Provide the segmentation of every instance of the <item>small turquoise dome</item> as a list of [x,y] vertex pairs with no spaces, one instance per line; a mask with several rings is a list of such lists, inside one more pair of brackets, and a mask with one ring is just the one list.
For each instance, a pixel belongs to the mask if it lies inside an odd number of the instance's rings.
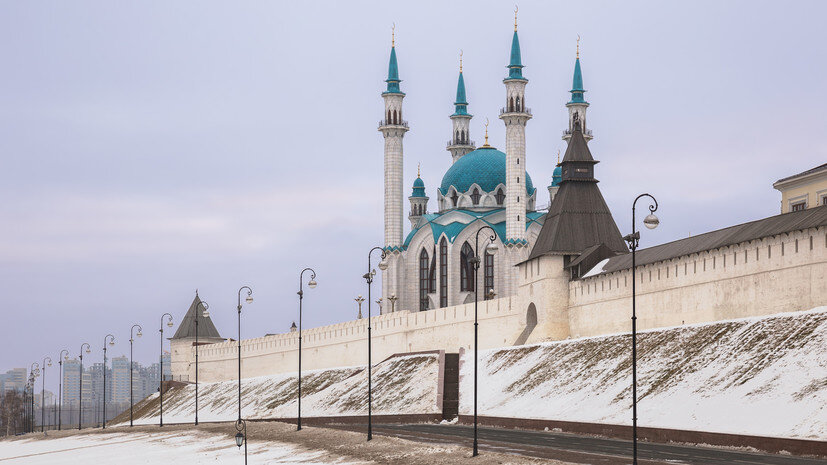
[[551,187],[555,187],[559,186],[560,183],[562,178],[562,170],[561,165],[558,164],[554,170],[553,172],[552,181]]
[[426,197],[425,190],[425,185],[423,180],[418,176],[413,183],[413,188],[411,197]]
[[[439,192],[446,196],[452,185],[458,192],[464,193],[468,191],[474,182],[485,192],[493,192],[501,184],[505,185],[506,177],[506,154],[492,147],[482,147],[463,156],[450,167],[443,177]],[[526,190],[529,196],[535,191],[530,177],[527,172],[525,176]]]

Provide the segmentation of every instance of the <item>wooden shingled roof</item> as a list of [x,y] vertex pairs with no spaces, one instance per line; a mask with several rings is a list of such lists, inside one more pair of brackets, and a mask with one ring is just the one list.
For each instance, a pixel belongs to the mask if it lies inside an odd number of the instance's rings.
[[197,293],[194,299],[172,339],[195,338],[195,319],[198,314],[198,336],[205,339],[212,338],[222,338],[217,330],[210,317],[203,316],[203,306],[197,305],[202,301]]
[[[563,175],[559,189],[551,204],[543,226],[528,259],[532,259],[547,254],[577,255],[591,247],[603,244],[615,253],[624,253],[628,250],[610,211],[597,185],[597,181],[593,176],[593,170],[596,163],[589,150],[588,146],[578,124],[572,136],[562,163]],[[579,177],[574,173],[579,170],[590,174]]]

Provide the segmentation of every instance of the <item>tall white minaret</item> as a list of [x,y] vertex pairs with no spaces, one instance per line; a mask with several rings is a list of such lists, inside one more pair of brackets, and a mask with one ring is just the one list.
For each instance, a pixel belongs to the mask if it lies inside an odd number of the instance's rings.
[[510,75],[503,81],[506,87],[507,95],[506,106],[501,110],[500,117],[504,122],[506,129],[506,235],[505,242],[521,244],[525,242],[525,235],[526,221],[525,216],[527,208],[526,196],[525,133],[526,122],[533,117],[525,105],[525,88],[528,80],[523,77],[520,50],[517,29],[516,12],[511,51],[510,63],[507,67]]
[[[390,297],[400,298],[401,281],[403,268],[400,254],[403,243],[403,137],[409,129],[407,122],[403,120],[402,105],[405,94],[401,91],[395,47],[395,36],[393,34],[386,91],[382,93],[385,111],[378,128],[384,138],[384,246],[387,253],[388,268],[382,271],[383,302],[387,302]],[[383,312],[390,311],[390,305],[381,306]]]
[[472,115],[467,112],[467,103],[462,64],[462,52],[460,55],[460,69],[457,87],[455,106],[455,111],[451,116],[453,132],[452,136],[447,145],[447,150],[452,154],[452,162],[455,162],[468,153],[475,149],[474,142],[470,140],[470,122]]
[[584,98],[584,89],[579,56],[579,44],[580,38],[578,35],[577,44],[576,59],[573,78],[573,83],[571,93],[571,99],[566,105],[569,112],[569,126],[563,135],[563,139],[568,141],[574,132],[575,126],[575,122],[579,121],[582,133],[587,142],[593,139],[592,131],[588,129],[586,118],[586,114],[589,104]]

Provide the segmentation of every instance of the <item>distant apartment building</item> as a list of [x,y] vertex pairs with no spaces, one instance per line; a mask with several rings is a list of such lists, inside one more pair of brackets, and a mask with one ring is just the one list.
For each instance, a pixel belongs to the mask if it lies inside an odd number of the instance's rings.
[[14,368],[1,375],[0,373],[0,392],[15,391],[23,391],[26,385],[28,378],[28,372],[26,368]]
[[128,403],[130,399],[130,386],[129,382],[130,364],[128,357],[123,356],[112,358],[112,366],[111,370],[112,374],[112,385],[111,398],[113,403]]

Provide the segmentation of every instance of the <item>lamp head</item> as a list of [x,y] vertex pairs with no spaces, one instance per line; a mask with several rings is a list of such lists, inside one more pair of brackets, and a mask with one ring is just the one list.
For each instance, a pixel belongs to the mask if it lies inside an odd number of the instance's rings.
[[142,331],[140,328],[138,332],[137,332],[136,336],[140,338],[141,336],[142,338]]
[[236,445],[240,448],[243,444],[244,439],[244,435],[240,432],[237,432],[237,434],[235,436]]
[[210,315],[209,311],[205,308],[202,313],[202,315],[204,318],[208,318]]
[[51,367],[52,365],[52,364],[51,360],[50,360],[47,365],[47,366]]
[[387,270],[388,266],[388,265],[387,261],[383,259],[384,260],[381,260],[378,266],[380,270],[384,271]]
[[109,344],[110,346],[114,346],[115,345],[115,341],[114,338],[111,338]]
[[245,301],[247,304],[251,304],[253,302],[253,298],[252,295],[248,295],[245,300]]
[[651,213],[650,214],[646,216],[643,222],[646,227],[651,230],[651,229],[655,229],[659,224],[659,220],[655,214]]
[[167,326],[171,328],[172,326],[173,328],[173,322],[171,318],[167,323]]
[[490,242],[486,247],[485,250],[488,254],[493,255],[497,253],[499,249],[498,245],[494,242]]
[[496,294],[493,289],[489,289],[488,296],[488,297],[493,299],[494,296],[496,296]]
[[317,285],[317,281],[316,283],[315,279],[311,279],[308,283],[308,287],[309,287],[312,289],[316,287]]
[[91,353],[91,351],[89,347],[86,348],[86,352],[87,354]]

